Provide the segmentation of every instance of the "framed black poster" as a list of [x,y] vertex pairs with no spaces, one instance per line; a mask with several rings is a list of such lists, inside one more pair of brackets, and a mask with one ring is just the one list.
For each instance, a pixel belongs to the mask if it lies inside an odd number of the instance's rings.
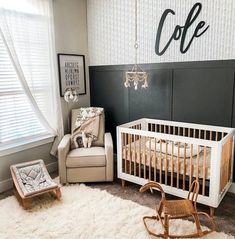
[[59,53],[58,56],[59,79],[60,83],[60,96],[63,97],[66,90],[69,89],[78,89],[79,95],[87,94],[86,93],[86,86],[85,65],[85,56],[83,55],[69,54],[63,54]]

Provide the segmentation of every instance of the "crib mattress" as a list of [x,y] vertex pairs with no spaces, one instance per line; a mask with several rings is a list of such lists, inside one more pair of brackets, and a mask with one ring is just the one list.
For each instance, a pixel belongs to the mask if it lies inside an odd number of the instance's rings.
[[[123,159],[137,163],[143,165],[150,166],[159,170],[166,171],[166,168],[168,173],[172,172],[194,177],[203,178],[205,174],[205,179],[210,179],[210,167],[211,153],[211,149],[207,147],[202,147],[200,153],[191,157],[179,157],[171,154],[167,154],[163,151],[161,152],[157,151],[155,152],[146,147],[146,144],[141,141],[137,140],[131,144],[127,144],[123,146],[122,155]],[[156,156],[156,161],[155,159]],[[205,164],[205,169],[204,167]]]

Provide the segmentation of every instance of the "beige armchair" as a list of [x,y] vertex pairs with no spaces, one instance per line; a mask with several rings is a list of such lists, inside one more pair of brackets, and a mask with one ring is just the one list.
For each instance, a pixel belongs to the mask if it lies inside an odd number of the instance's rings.
[[[60,183],[63,184],[67,183],[84,182],[112,181],[113,181],[113,145],[112,138],[110,133],[105,133],[104,118],[104,114],[102,114],[100,120],[98,140],[94,141],[91,148],[80,148],[71,150],[70,146],[71,144],[70,137],[72,136],[69,134],[65,135],[60,143],[58,147],[58,155],[59,171]],[[72,110],[71,131],[73,131],[77,113],[77,110]]]

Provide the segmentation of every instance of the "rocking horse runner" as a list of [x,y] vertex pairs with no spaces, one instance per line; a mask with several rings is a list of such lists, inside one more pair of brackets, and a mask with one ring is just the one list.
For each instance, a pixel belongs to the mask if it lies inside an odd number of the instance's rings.
[[[140,192],[144,192],[149,189],[151,190],[154,189],[161,191],[161,200],[158,208],[156,208],[156,216],[144,216],[143,219],[146,229],[150,235],[157,237],[161,237],[166,239],[169,238],[194,238],[201,237],[210,233],[216,230],[216,226],[214,220],[206,213],[197,211],[196,204],[197,199],[199,190],[199,184],[196,180],[192,183],[187,199],[177,200],[167,200],[164,192],[162,188],[158,183],[154,182],[150,182],[146,184],[140,188]],[[186,235],[169,235],[169,220],[174,219],[186,218],[191,216],[194,220],[196,225],[196,232],[192,234]],[[155,220],[160,221],[164,229],[164,233],[157,234],[149,230],[148,225],[147,227],[146,219]],[[209,221],[211,225],[211,229],[203,231],[200,224],[199,216],[205,216]]]

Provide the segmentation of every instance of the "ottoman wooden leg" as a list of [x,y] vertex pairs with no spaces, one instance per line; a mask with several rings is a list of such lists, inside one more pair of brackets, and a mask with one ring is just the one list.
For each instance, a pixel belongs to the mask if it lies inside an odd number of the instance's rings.
[[22,199],[22,206],[24,209],[28,209],[29,207],[29,203],[27,199]]
[[61,192],[60,188],[58,188],[55,190],[57,199],[60,200],[61,196]]
[[26,199],[22,198],[18,192],[14,183],[13,184],[13,191],[20,205],[25,209],[29,208],[28,207],[28,203]]
[[60,188],[58,188],[54,189],[54,190],[49,192],[54,198],[59,200],[61,197],[61,193]]

